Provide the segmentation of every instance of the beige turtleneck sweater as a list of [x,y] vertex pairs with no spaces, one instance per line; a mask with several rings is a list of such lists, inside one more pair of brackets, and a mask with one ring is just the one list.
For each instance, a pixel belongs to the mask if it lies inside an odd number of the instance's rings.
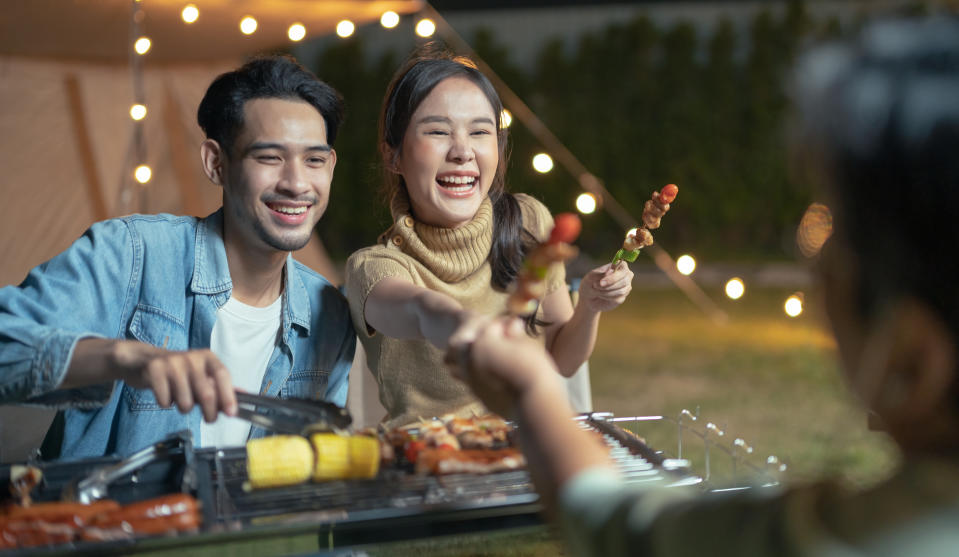
[[[372,288],[384,278],[395,277],[447,295],[456,300],[465,308],[482,314],[495,315],[504,313],[508,294],[494,289],[491,284],[491,268],[488,258],[492,242],[493,205],[485,199],[472,221],[456,229],[438,228],[416,221],[411,215],[408,198],[403,195],[394,197],[391,207],[394,223],[381,237],[379,244],[357,251],[348,259],[346,274],[347,295],[355,328],[366,352],[368,365],[379,386],[379,398],[387,412],[384,425],[390,428],[449,413],[464,415],[486,411],[466,385],[452,378],[443,361],[443,352],[425,340],[401,340],[387,337],[369,328],[364,317],[365,303]],[[525,229],[540,241],[545,241],[554,224],[547,207],[527,195],[517,194]],[[547,293],[566,287],[564,266],[554,265],[547,276]]]

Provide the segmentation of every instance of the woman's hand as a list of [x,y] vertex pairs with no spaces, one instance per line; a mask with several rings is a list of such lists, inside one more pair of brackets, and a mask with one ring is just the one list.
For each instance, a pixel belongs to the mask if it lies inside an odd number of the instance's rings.
[[620,261],[614,266],[607,264],[591,271],[584,276],[580,284],[579,293],[579,304],[585,304],[586,308],[595,312],[607,311],[616,308],[624,302],[632,288],[633,273],[624,261]]

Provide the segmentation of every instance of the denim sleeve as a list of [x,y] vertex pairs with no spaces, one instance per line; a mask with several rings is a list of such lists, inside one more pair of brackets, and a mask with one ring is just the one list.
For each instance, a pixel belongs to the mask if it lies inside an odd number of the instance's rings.
[[0,403],[21,402],[51,406],[92,406],[106,401],[112,389],[112,384],[52,393],[62,383],[78,339],[92,337],[122,338],[124,318],[134,286],[137,251],[133,235],[125,221],[111,220],[95,224],[68,249],[50,260],[32,269],[21,284],[0,289]]
[[356,336],[351,324],[348,311],[344,303],[343,316],[343,325],[339,327],[342,337],[337,345],[338,351],[334,367],[330,375],[325,396],[325,399],[342,407],[346,407],[349,382],[349,375],[355,350]]

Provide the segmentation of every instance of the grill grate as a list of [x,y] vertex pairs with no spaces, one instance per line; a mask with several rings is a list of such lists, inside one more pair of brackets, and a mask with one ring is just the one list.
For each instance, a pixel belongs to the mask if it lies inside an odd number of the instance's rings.
[[[245,448],[222,450],[199,450],[197,456],[201,465],[209,469],[216,494],[216,517],[222,521],[256,522],[260,518],[276,515],[338,511],[351,516],[368,511],[377,511],[381,514],[442,509],[449,511],[476,506],[505,506],[537,502],[537,498],[527,470],[494,473],[485,475],[459,474],[440,476],[421,476],[397,469],[383,469],[376,479],[335,481],[248,491],[243,488],[247,480]],[[611,448],[610,455],[625,479],[631,483],[655,482],[670,485],[677,483],[697,483],[687,471],[664,465],[664,460],[637,438],[622,435],[620,428],[601,420],[580,420],[580,427],[599,431]]]

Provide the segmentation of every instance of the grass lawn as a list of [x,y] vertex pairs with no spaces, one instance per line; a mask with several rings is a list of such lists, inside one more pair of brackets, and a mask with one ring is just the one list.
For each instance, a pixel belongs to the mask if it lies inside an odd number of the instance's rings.
[[[726,439],[741,437],[755,448],[750,460],[761,467],[769,454],[788,464],[784,482],[807,481],[823,475],[836,476],[861,487],[875,482],[888,474],[898,458],[887,436],[867,429],[866,417],[843,388],[835,357],[835,346],[813,299],[807,301],[805,314],[788,319],[781,306],[791,290],[751,290],[739,301],[728,300],[718,291],[706,292],[730,315],[727,325],[715,325],[677,290],[635,290],[624,306],[604,316],[591,365],[594,408],[621,416],[662,415],[677,418],[681,409],[699,410],[698,427],[708,420],[727,432]],[[414,555],[422,557],[453,555],[533,556],[562,554],[562,548],[545,529],[468,536],[368,548],[369,555]],[[632,429],[644,437],[652,447],[676,456],[676,427],[665,423],[639,422]],[[737,483],[731,473],[731,459],[713,450],[711,456],[712,484]],[[704,474],[702,443],[689,442],[686,454],[697,473]]]
[[[844,388],[835,355],[835,345],[814,300],[807,300],[806,311],[797,318],[788,318],[781,307],[791,290],[751,290],[741,299],[733,302],[718,292],[707,292],[730,316],[727,325],[716,325],[676,290],[636,290],[625,306],[604,316],[597,347],[591,360],[594,408],[623,416],[661,414],[675,419],[684,408],[700,415],[698,429],[705,420],[726,431],[726,445],[739,436],[755,449],[750,461],[762,467],[768,455],[775,455],[789,466],[784,481],[807,481],[823,475],[837,475],[855,485],[867,485],[881,479],[895,463],[895,452],[886,435],[868,430],[866,416]],[[644,422],[631,429],[645,436],[652,447],[676,456],[676,427]],[[690,440],[691,456],[696,471],[702,474],[702,443]],[[731,478],[715,477],[716,465],[730,464],[730,457],[712,458],[715,484]]]

